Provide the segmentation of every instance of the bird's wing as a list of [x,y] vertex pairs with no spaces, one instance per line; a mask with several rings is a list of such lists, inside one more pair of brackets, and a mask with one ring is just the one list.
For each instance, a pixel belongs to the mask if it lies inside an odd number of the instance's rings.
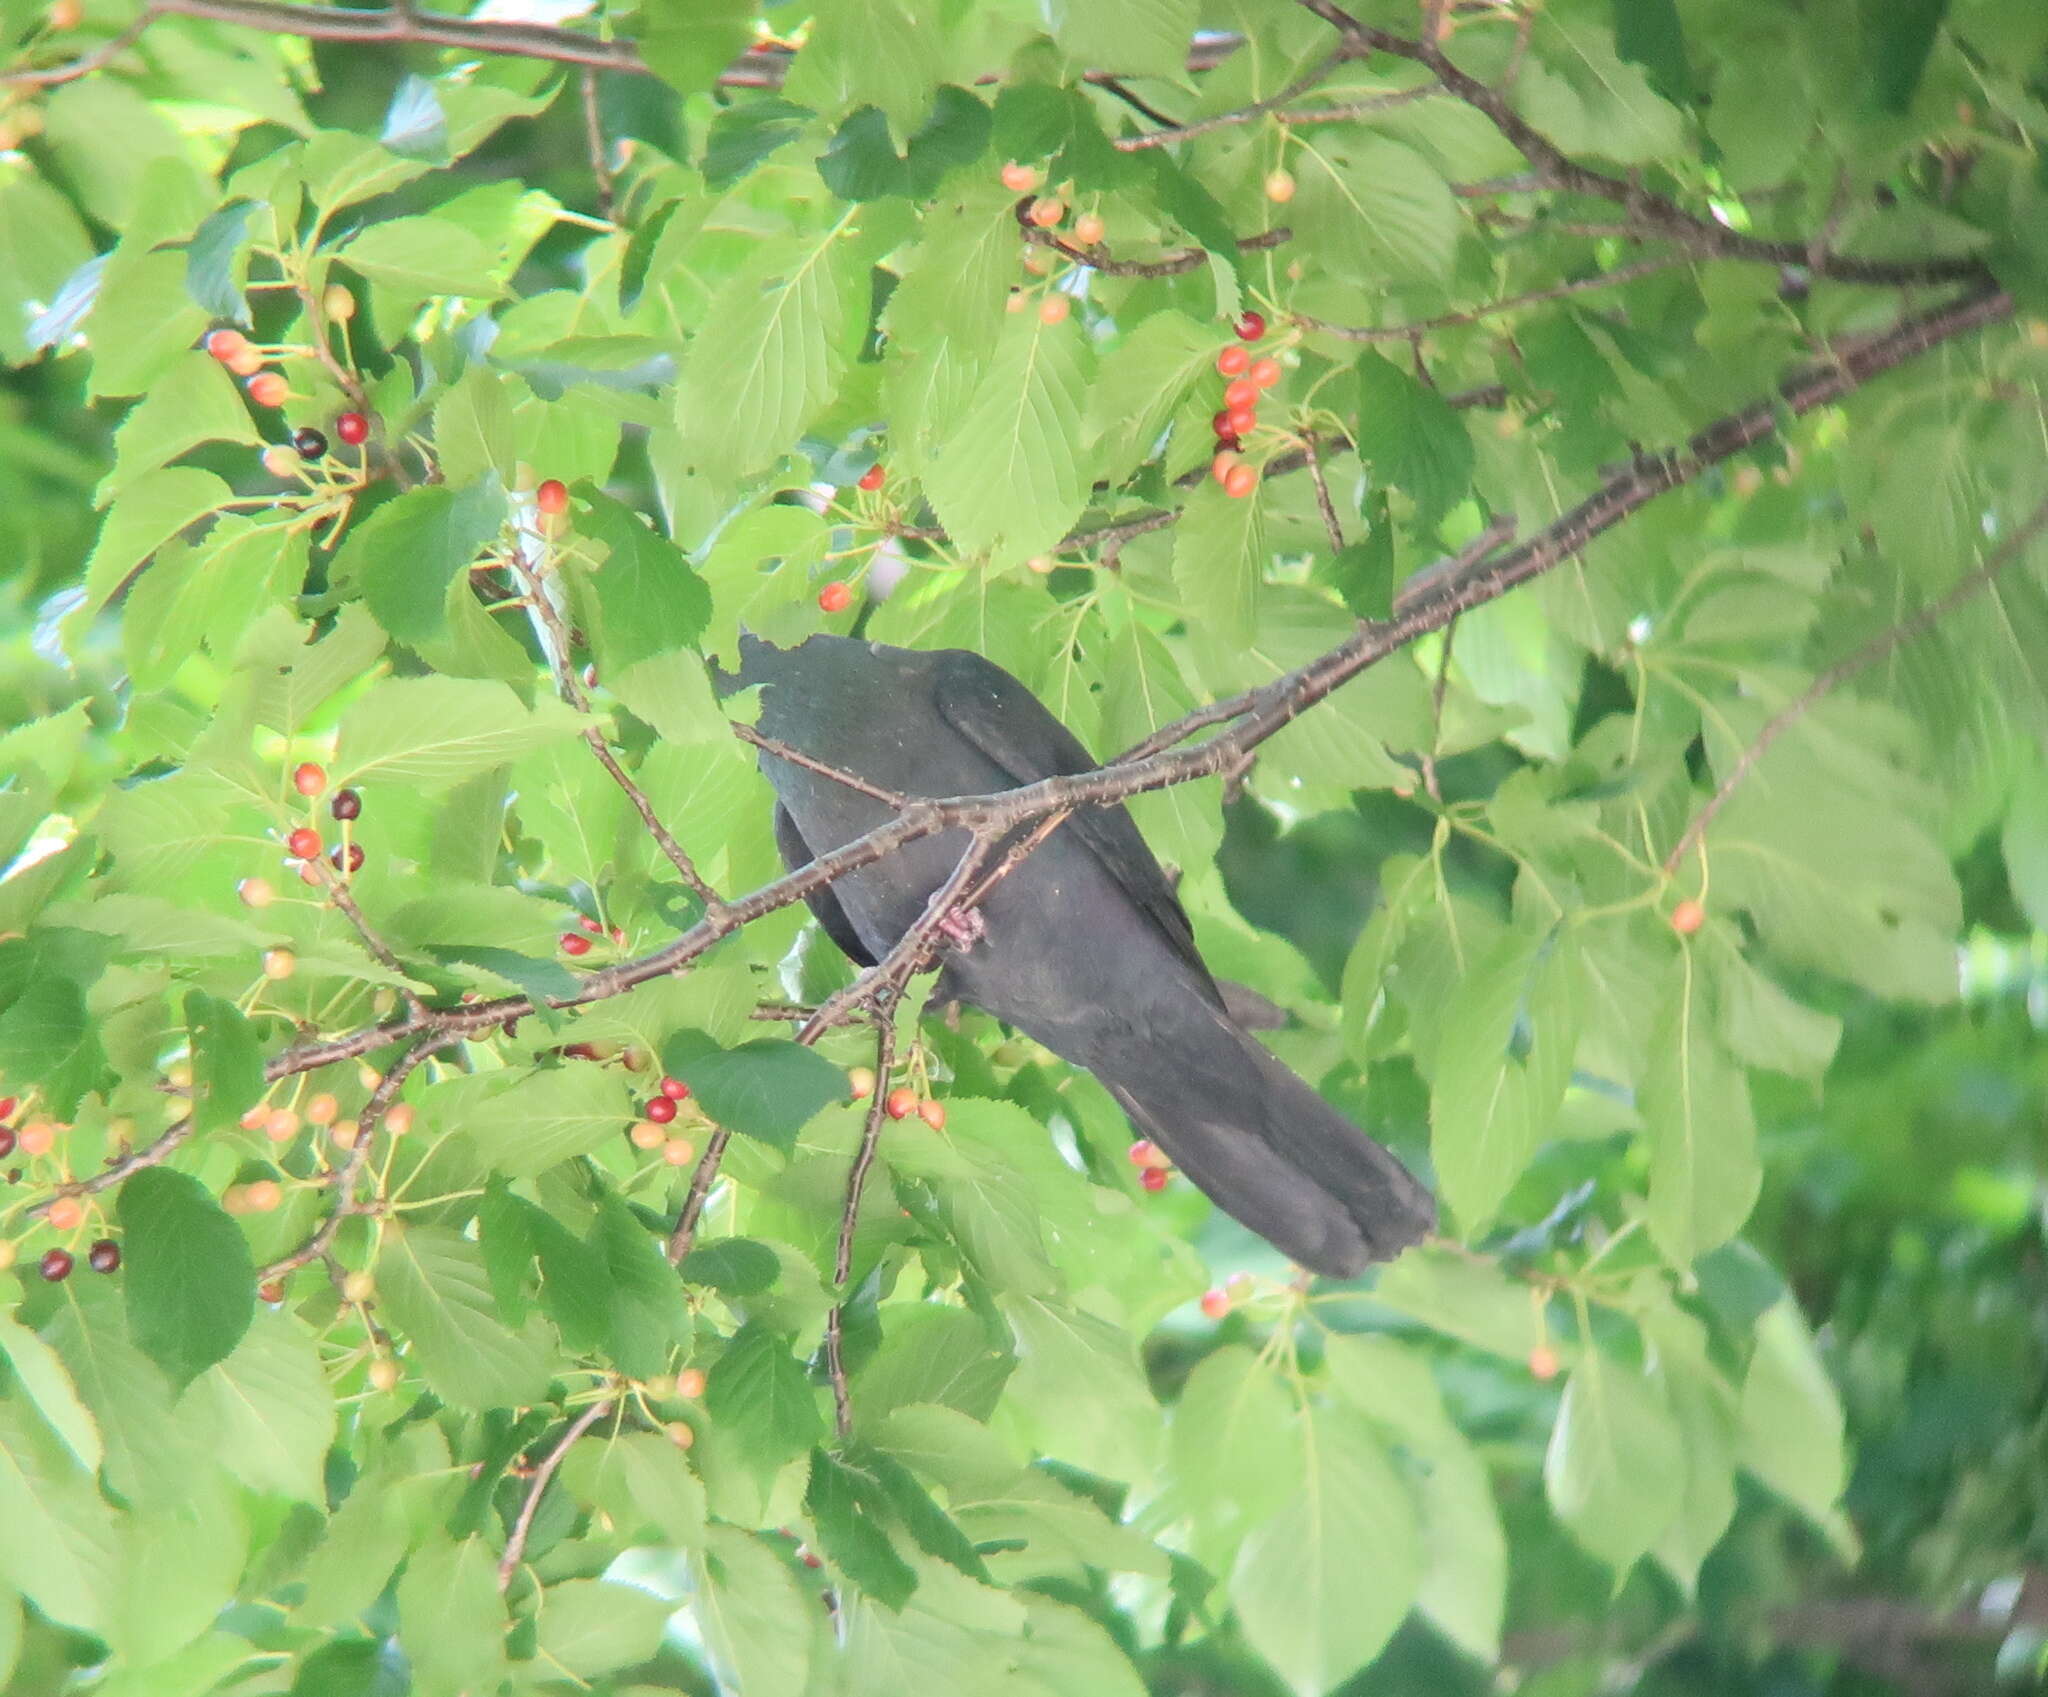
[[[976,653],[955,649],[935,656],[934,699],[941,716],[1018,785],[1095,770],[1097,763],[1075,736],[1024,686]],[[1124,807],[1081,807],[1060,828],[1084,844],[1153,923],[1221,1005],[1195,943],[1191,925],[1165,874]]]

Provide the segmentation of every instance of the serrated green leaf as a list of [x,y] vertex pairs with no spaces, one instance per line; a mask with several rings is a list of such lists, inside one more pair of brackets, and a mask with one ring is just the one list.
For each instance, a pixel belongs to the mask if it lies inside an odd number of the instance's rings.
[[459,1408],[487,1408],[535,1403],[545,1394],[550,1364],[529,1333],[513,1333],[499,1320],[477,1248],[446,1228],[435,1226],[396,1227],[388,1224],[376,1270],[379,1298],[391,1326],[410,1341],[411,1357],[436,1395]]
[[1652,1236],[1665,1254],[1681,1267],[1730,1238],[1750,1214],[1762,1182],[1747,1074],[1730,1059],[1718,1040],[1705,987],[1689,964],[1667,985],[1637,1097],[1650,1153],[1648,1220]]
[[1294,136],[1301,146],[1291,165],[1299,186],[1288,223],[1338,278],[1376,292],[1396,280],[1444,278],[1450,271],[1462,223],[1457,203],[1440,173],[1418,153],[1398,143],[1332,128]]
[[131,1174],[118,1193],[117,1212],[123,1231],[123,1284],[130,1331],[135,1340],[180,1389],[233,1351],[250,1327],[255,1305],[254,1268],[246,1238],[205,1187],[189,1175],[159,1165]]
[[571,1579],[549,1587],[539,1600],[537,1649],[540,1656],[580,1678],[589,1678],[648,1660],[659,1648],[672,1605],[638,1587],[597,1579]]
[[161,467],[134,477],[112,504],[85,569],[86,599],[95,610],[104,606],[148,557],[177,533],[231,500],[234,492],[215,474],[190,467]]
[[1249,643],[1257,626],[1260,585],[1267,555],[1263,503],[1258,489],[1248,497],[1231,497],[1212,479],[1207,480],[1188,498],[1174,533],[1173,573],[1183,607],[1190,621],[1200,626],[1206,638],[1237,647]]
[[47,1342],[8,1314],[0,1313],[0,1356],[5,1358],[16,1380],[47,1423],[88,1473],[98,1473],[105,1449],[93,1412],[80,1400],[79,1391],[61,1359]]
[[1839,1547],[1853,1545],[1854,1538],[1840,1512],[1839,1500],[1845,1481],[1844,1418],[1840,1400],[1817,1353],[1810,1330],[1789,1296],[1775,1303],[1757,1322],[1754,1348],[1740,1394],[1740,1464],[1829,1534]]
[[336,1406],[311,1338],[284,1314],[261,1311],[234,1351],[210,1370],[188,1394],[208,1400],[228,1469],[250,1489],[323,1505],[327,1494],[323,1470],[337,1427]]
[[251,1023],[231,1004],[196,990],[187,993],[185,1009],[192,1063],[191,1109],[195,1131],[202,1135],[225,1129],[261,1100],[264,1092],[263,1063],[259,1041]]
[[497,1589],[494,1558],[482,1539],[471,1538],[458,1543],[442,1538],[413,1553],[397,1586],[398,1640],[410,1659],[415,1686],[432,1691],[460,1692],[494,1689],[504,1664],[504,1604]]
[[1051,0],[1046,12],[1055,41],[1076,65],[1099,71],[1108,70],[1185,82],[1189,47],[1198,19],[1197,0],[1128,0],[1116,6],[1095,5],[1088,0]]
[[1469,491],[1475,453],[1462,420],[1437,391],[1425,385],[1376,352],[1368,349],[1357,361],[1359,418],[1355,437],[1358,453],[1373,470],[1376,482],[1398,488],[1416,504],[1418,527],[1428,529]]
[[344,715],[333,783],[338,787],[387,782],[444,787],[575,734],[580,716],[553,698],[540,698],[529,708],[501,682],[426,677],[384,680],[373,687]]
[[361,582],[367,604],[385,630],[403,642],[418,643],[440,637],[446,629],[449,586],[476,560],[483,545],[498,534],[506,514],[505,494],[493,476],[486,474],[482,480],[464,488],[436,485],[410,490],[381,507],[350,534],[333,569],[339,579]]
[[699,1104],[713,1121],[787,1152],[793,1145],[797,1132],[828,1103],[846,1098],[846,1074],[810,1048],[774,1038],[758,1039],[730,1048],[721,1047],[702,1032],[685,1031],[671,1038],[662,1048],[664,1071],[687,1082]]
[[758,1322],[751,1322],[735,1334],[709,1372],[704,1403],[713,1420],[730,1427],[741,1450],[760,1468],[768,1469],[802,1452],[821,1436],[822,1426],[816,1394],[802,1365],[791,1355],[790,1338]]
[[203,443],[217,440],[253,446],[260,439],[230,376],[219,362],[203,352],[193,351],[180,358],[157,380],[115,433],[115,463],[97,493],[101,502],[126,490],[141,476]]
[[1685,1462],[1678,1425],[1658,1388],[1638,1372],[1596,1353],[1586,1355],[1567,1381],[1545,1459],[1545,1487],[1553,1511],[1581,1545],[1623,1575],[1653,1545],[1680,1511]]
[[900,1611],[917,1587],[917,1575],[893,1549],[887,1533],[868,1511],[864,1498],[875,1488],[822,1448],[813,1448],[804,1508],[824,1553],[861,1592],[888,1608]]
[[477,235],[450,219],[414,215],[370,223],[337,254],[341,261],[370,281],[417,293],[491,298],[501,291],[493,279],[494,257]]

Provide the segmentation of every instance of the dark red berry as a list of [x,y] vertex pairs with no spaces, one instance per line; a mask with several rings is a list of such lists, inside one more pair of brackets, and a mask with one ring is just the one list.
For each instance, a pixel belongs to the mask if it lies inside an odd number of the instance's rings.
[[342,442],[349,445],[359,445],[365,441],[369,433],[369,420],[362,413],[350,411],[339,415],[335,422],[335,433]]
[[39,1262],[39,1274],[48,1282],[59,1282],[67,1278],[73,1270],[74,1260],[69,1252],[60,1248],[52,1248],[44,1253]]
[[562,952],[573,957],[578,957],[588,953],[592,946],[590,938],[578,932],[563,933],[558,942]]
[[13,1153],[16,1146],[16,1135],[13,1129],[0,1125],[0,1159],[4,1159]]
[[1220,438],[1233,433],[1230,425],[1231,409],[1225,407],[1212,415],[1212,433]]
[[645,1118],[658,1124],[664,1124],[674,1120],[678,1111],[676,1102],[664,1095],[659,1095],[648,1100],[644,1107],[643,1112]]
[[294,431],[292,438],[292,446],[304,459],[313,460],[324,457],[328,450],[328,442],[324,433],[311,427],[302,427]]
[[1266,321],[1262,314],[1252,310],[1247,310],[1238,317],[1234,325],[1235,332],[1240,339],[1248,342],[1260,339],[1266,331]]
[[337,821],[353,821],[361,815],[362,801],[359,792],[345,788],[335,792],[330,802],[330,812]]
[[93,1271],[104,1274],[111,1273],[120,1267],[121,1253],[118,1244],[112,1239],[102,1238],[91,1244],[88,1254],[88,1262]]
[[361,843],[349,843],[345,849],[339,845],[331,852],[329,858],[336,869],[352,874],[360,870],[364,864],[367,855]]

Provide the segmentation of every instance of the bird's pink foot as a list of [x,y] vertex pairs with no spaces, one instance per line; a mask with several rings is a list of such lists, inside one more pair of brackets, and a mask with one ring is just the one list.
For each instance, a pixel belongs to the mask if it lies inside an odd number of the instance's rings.
[[986,925],[978,909],[952,909],[940,918],[936,929],[958,952],[967,952],[986,936]]

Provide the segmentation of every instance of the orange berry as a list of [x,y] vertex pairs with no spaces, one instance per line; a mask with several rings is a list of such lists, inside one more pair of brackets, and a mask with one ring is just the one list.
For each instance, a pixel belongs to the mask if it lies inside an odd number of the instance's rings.
[[1527,1362],[1531,1375],[1539,1381],[1548,1381],[1556,1377],[1561,1368],[1561,1362],[1556,1350],[1547,1344],[1540,1344],[1531,1349]]
[[668,1423],[664,1429],[671,1441],[680,1449],[687,1450],[694,1444],[694,1431],[688,1423],[680,1421]]
[[663,1148],[663,1158],[666,1164],[676,1167],[686,1165],[693,1159],[696,1152],[693,1144],[688,1138],[672,1138],[666,1142]]
[[1219,484],[1225,483],[1230,473],[1242,463],[1236,454],[1228,450],[1217,452],[1212,460],[1211,475]]
[[635,1148],[645,1151],[651,1151],[662,1146],[667,1140],[667,1133],[664,1127],[652,1121],[642,1120],[635,1123],[629,1131],[629,1139]]
[[900,1120],[915,1112],[919,1101],[916,1093],[907,1086],[898,1086],[890,1091],[885,1101],[885,1111],[890,1118]]
[[677,1372],[675,1384],[676,1394],[686,1400],[695,1400],[703,1394],[706,1384],[706,1375],[701,1369],[690,1367]]
[[258,909],[268,906],[275,898],[274,887],[266,880],[260,877],[253,877],[239,881],[237,885],[237,895],[244,905]]
[[1170,1164],[1169,1158],[1151,1141],[1141,1139],[1131,1144],[1128,1151],[1128,1158],[1133,1165],[1145,1169],[1166,1169]]
[[1215,363],[1218,372],[1227,377],[1234,377],[1244,372],[1250,364],[1251,357],[1247,349],[1240,345],[1233,344],[1222,349],[1217,356]]
[[542,482],[535,491],[535,505],[540,513],[550,516],[557,516],[567,511],[569,503],[569,493],[565,484],[560,479],[549,479]]
[[1227,409],[1232,410],[1247,406],[1255,407],[1260,393],[1258,386],[1249,377],[1239,377],[1227,384],[1224,393],[1224,404]]
[[1279,382],[1282,375],[1282,369],[1277,361],[1268,356],[1252,362],[1245,373],[1253,383],[1261,389],[1270,388]]
[[1040,174],[1036,168],[1011,160],[1002,167],[1000,177],[1003,186],[1013,193],[1022,194],[1033,191],[1040,183]]
[[239,1124],[243,1130],[253,1132],[261,1130],[267,1121],[269,1113],[269,1109],[260,1104],[246,1111],[240,1118]]
[[1255,407],[1251,405],[1229,407],[1226,413],[1226,421],[1230,434],[1240,437],[1247,435],[1255,428],[1257,421],[1257,412]]
[[864,1066],[849,1069],[848,1076],[850,1100],[860,1101],[871,1095],[876,1083],[876,1076],[873,1070]]
[[934,1130],[943,1130],[947,1116],[945,1106],[936,1100],[927,1099],[919,1103],[917,1111],[920,1118]]
[[1066,320],[1071,312],[1071,299],[1064,294],[1054,293],[1045,297],[1039,305],[1038,314],[1042,322],[1047,325],[1056,325]]
[[238,351],[222,359],[221,363],[234,375],[246,378],[251,377],[262,371],[265,362],[263,354],[253,346],[245,346]]
[[1034,201],[1027,214],[1030,223],[1041,228],[1049,228],[1058,224],[1064,218],[1066,209],[1063,202],[1054,197],[1043,197]]
[[1689,936],[1699,931],[1705,922],[1706,911],[1702,902],[1689,898],[1678,902],[1670,914],[1670,923],[1673,930],[1683,936]]
[[1229,1313],[1233,1305],[1230,1295],[1223,1288],[1211,1288],[1202,1295],[1199,1305],[1202,1313],[1211,1320],[1219,1320]]
[[265,1116],[263,1128],[266,1138],[277,1143],[285,1143],[295,1138],[300,1128],[300,1116],[293,1108],[280,1106],[269,1111]]
[[1028,303],[1029,297],[1016,288],[1012,288],[1005,302],[1005,312],[1012,314],[1022,313]]
[[321,793],[326,784],[326,775],[322,766],[312,762],[304,762],[296,767],[293,774],[294,787],[302,796],[313,797]]
[[261,407],[279,407],[287,397],[289,389],[286,379],[276,372],[262,371],[250,378],[247,384],[247,391],[251,399]]
[[38,1157],[48,1154],[55,1144],[55,1125],[48,1120],[34,1120],[21,1126],[17,1136],[17,1149],[25,1156]]
[[265,977],[273,981],[280,981],[290,978],[296,970],[296,957],[290,949],[274,948],[264,952],[262,959],[262,970]]
[[399,1102],[392,1105],[386,1112],[383,1123],[386,1130],[391,1136],[402,1136],[409,1132],[414,1122],[414,1109],[411,1103]]
[[344,323],[352,320],[356,312],[355,295],[344,285],[336,283],[328,286],[322,293],[322,309],[331,321]]
[[824,586],[816,598],[820,609],[827,614],[836,614],[845,610],[851,603],[852,591],[849,585],[842,581],[833,581]]
[[1233,498],[1243,498],[1249,496],[1256,487],[1259,480],[1257,469],[1245,463],[1230,468],[1223,480],[1224,493]]
[[334,1123],[339,1116],[339,1101],[332,1093],[322,1092],[311,1097],[306,1103],[304,1113],[307,1122],[315,1126],[325,1126]]
[[379,1356],[370,1363],[367,1373],[368,1381],[372,1388],[380,1392],[387,1392],[395,1388],[401,1380],[402,1370],[395,1360],[387,1356]]
[[271,475],[282,480],[290,480],[296,477],[299,468],[303,462],[295,450],[286,445],[274,444],[265,448],[260,457],[263,468]]
[[274,1211],[282,1202],[282,1187],[274,1180],[264,1179],[251,1183],[244,1188],[244,1204],[249,1211],[260,1213]]
[[1105,230],[1104,222],[1098,214],[1084,213],[1076,218],[1073,229],[1074,238],[1080,245],[1093,246],[1102,240]]
[[1265,179],[1263,187],[1267,198],[1277,204],[1285,204],[1293,199],[1296,191],[1296,180],[1284,169],[1274,169]]
[[335,1121],[328,1129],[328,1136],[337,1147],[344,1149],[353,1149],[360,1138],[360,1122],[352,1118]]
[[49,1204],[46,1217],[51,1229],[61,1232],[70,1232],[82,1223],[84,1215],[84,1205],[77,1196],[59,1196]]
[[206,352],[223,363],[235,357],[249,347],[248,339],[239,331],[229,328],[212,330],[205,338],[203,345]]

